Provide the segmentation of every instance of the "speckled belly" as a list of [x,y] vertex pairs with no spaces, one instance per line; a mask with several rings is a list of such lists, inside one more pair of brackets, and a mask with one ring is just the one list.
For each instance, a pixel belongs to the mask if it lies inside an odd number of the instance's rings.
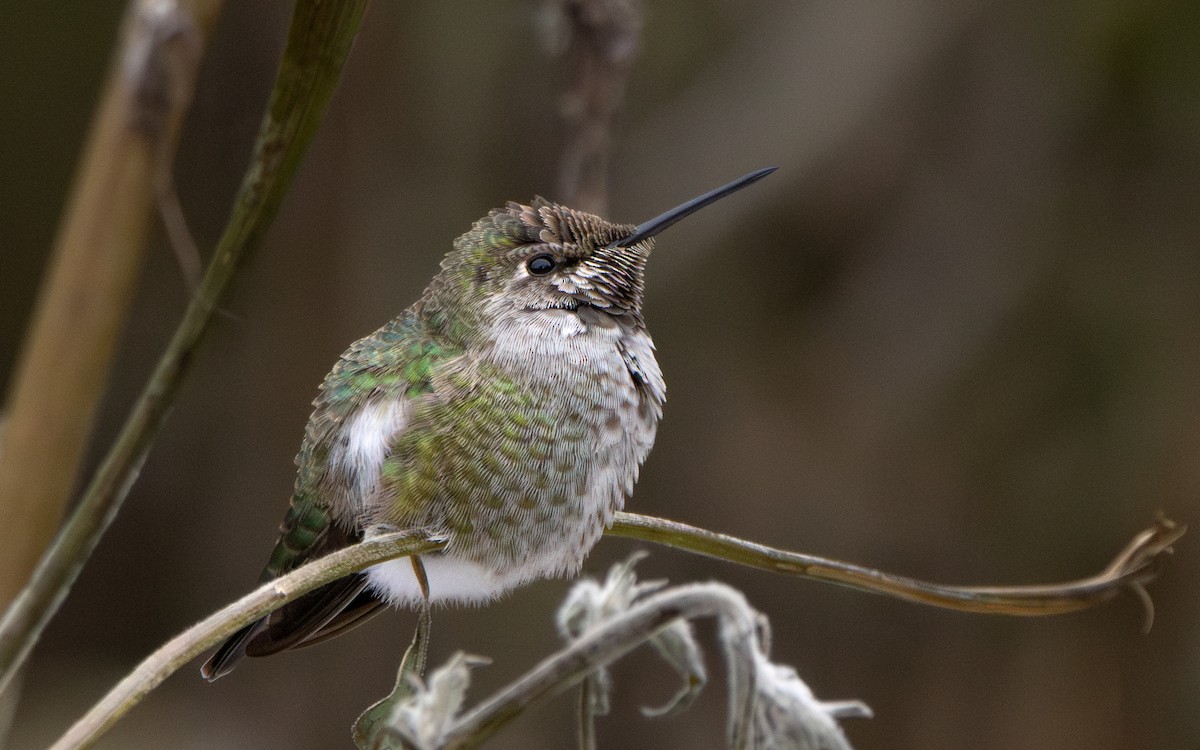
[[[628,332],[612,327],[578,326],[573,335],[555,335],[515,350],[511,342],[500,342],[481,357],[463,361],[441,373],[435,390],[443,396],[412,405],[410,424],[383,465],[382,482],[393,498],[382,524],[391,527],[423,526],[448,541],[446,553],[424,560],[434,601],[484,601],[532,579],[573,574],[631,493],[641,464],[651,448],[661,410],[662,387],[648,388],[647,378],[661,379],[648,337],[628,343]],[[369,575],[376,589],[399,602],[420,598],[409,560],[399,560],[372,568]],[[631,374],[629,349],[634,348],[641,373]]]

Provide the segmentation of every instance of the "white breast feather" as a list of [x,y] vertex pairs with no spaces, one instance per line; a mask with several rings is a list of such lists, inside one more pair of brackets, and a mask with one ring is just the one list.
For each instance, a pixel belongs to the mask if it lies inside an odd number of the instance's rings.
[[407,425],[407,401],[400,399],[390,399],[367,404],[343,425],[343,438],[334,449],[330,462],[332,470],[351,478],[351,501],[359,512],[366,510],[370,499],[377,490],[383,462],[387,456],[392,440]]

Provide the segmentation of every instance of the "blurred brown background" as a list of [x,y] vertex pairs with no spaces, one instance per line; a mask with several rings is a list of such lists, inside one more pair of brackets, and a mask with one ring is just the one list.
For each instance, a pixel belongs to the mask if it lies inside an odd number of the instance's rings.
[[[634,223],[756,166],[779,164],[776,176],[665,233],[649,270],[647,316],[669,384],[668,412],[630,509],[946,583],[1026,583],[1094,573],[1161,508],[1180,521],[1194,520],[1200,488],[1200,3],[1133,0],[1061,3],[905,2],[885,4],[647,0],[643,46],[616,135],[609,215]],[[419,294],[451,240],[494,205],[554,192],[562,137],[556,103],[565,75],[537,37],[537,2],[375,2],[336,100],[266,245],[242,276],[125,508],[34,654],[11,747],[42,747],[155,645],[253,586],[288,498],[294,455],[316,386],[343,347],[391,317]],[[640,571],[679,582],[717,577],[739,587],[774,622],[776,659],[794,665],[822,699],[862,698],[877,718],[847,725],[856,748],[1200,748],[1200,599],[1195,597],[1200,541],[1187,537],[1152,590],[1159,612],[1152,633],[1140,635],[1141,607],[1128,595],[1097,611],[1039,621],[956,615],[654,549]],[[0,7],[0,378],[11,368],[124,3],[6,0]],[[388,690],[413,617],[393,612],[326,646],[244,665],[212,686],[191,669],[174,677],[107,737],[102,748],[349,748],[348,727],[359,711]],[[177,171],[183,205],[203,249],[217,239],[268,93],[291,7],[283,3],[227,3],[182,142]],[[460,648],[496,659],[477,673],[476,697],[512,678],[555,644],[551,615],[567,583],[538,583],[485,610],[444,610],[435,617],[434,662]],[[710,649],[713,682],[699,705],[677,720],[643,720],[636,706],[664,701],[676,684],[652,657],[620,666],[615,713],[599,725],[602,747],[718,747],[725,719],[723,672]],[[159,229],[96,438],[96,461],[184,308],[185,286]],[[513,725],[494,747],[565,747],[573,741],[573,699],[565,698]],[[635,546],[605,539],[587,565],[598,573]]]

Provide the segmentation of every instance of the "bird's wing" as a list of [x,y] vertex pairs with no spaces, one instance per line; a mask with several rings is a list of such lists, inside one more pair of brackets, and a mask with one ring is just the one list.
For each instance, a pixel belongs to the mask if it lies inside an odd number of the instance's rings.
[[[385,400],[401,403],[431,392],[431,371],[438,363],[459,353],[427,335],[411,314],[405,314],[354,345],[343,354],[320,388],[297,460],[297,478],[291,504],[280,528],[278,540],[260,579],[265,583],[313,560],[361,540],[362,532],[357,521],[331,494],[330,455],[345,423],[369,403]],[[384,605],[367,587],[366,573],[357,573],[326,585],[304,595],[231,636],[201,669],[210,681],[228,672],[243,655],[264,656],[332,637],[364,621]]]

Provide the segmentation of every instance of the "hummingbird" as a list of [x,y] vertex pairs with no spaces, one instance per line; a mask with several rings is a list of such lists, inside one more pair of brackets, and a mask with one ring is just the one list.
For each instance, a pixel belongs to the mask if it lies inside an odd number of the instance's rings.
[[441,552],[422,556],[426,588],[408,559],[388,561],[317,588],[233,634],[201,668],[210,682],[229,672],[243,656],[265,656],[337,636],[389,605],[417,607],[431,603],[485,603],[532,580],[573,575],[630,495],[654,440],[665,400],[665,384],[643,316],[644,271],[657,234],[675,222],[775,171],[773,166],[753,172],[636,226],[616,223],[539,198],[493,210],[459,238],[417,303],[345,351],[320,386],[297,458],[294,492],[274,549],[260,579],[264,583],[340,548],[391,530],[420,529],[446,544]]

